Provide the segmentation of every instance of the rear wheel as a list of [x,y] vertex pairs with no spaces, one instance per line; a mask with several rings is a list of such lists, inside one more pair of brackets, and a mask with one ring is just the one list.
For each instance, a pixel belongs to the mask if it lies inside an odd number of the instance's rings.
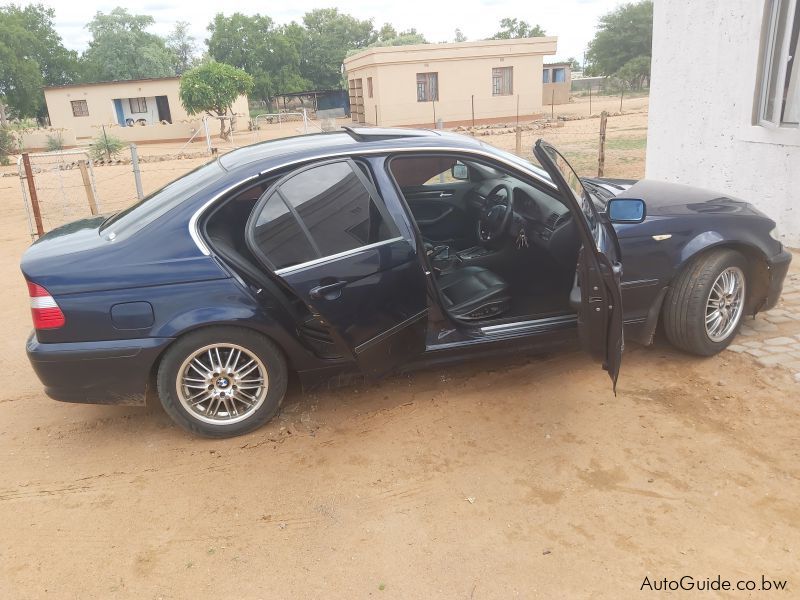
[[162,359],[157,378],[159,396],[164,409],[176,423],[188,431],[209,437],[230,437],[249,432],[270,420],[278,410],[285,394],[287,385],[287,368],[282,353],[271,341],[256,332],[233,327],[213,327],[189,334],[175,342]]
[[665,299],[664,314],[664,328],[669,341],[675,346],[690,353],[706,356],[714,355],[728,346],[737,333],[745,308],[747,288],[747,261],[741,253],[728,249],[721,249],[699,257],[676,277]]

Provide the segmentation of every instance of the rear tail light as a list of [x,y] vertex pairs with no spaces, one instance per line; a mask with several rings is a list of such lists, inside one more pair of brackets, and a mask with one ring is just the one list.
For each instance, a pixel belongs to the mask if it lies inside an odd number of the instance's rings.
[[62,327],[65,323],[65,318],[63,313],[51,295],[44,287],[32,282],[27,282],[32,316],[35,329],[53,329]]

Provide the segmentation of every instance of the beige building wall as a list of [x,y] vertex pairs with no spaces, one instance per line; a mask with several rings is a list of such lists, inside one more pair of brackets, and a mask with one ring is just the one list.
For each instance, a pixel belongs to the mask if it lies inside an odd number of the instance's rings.
[[[344,60],[348,81],[362,79],[364,123],[381,126],[414,125],[434,126],[437,119],[441,118],[447,123],[470,122],[474,114],[476,121],[515,117],[519,101],[519,115],[527,116],[541,113],[543,92],[542,76],[543,56],[556,53],[556,37],[543,37],[515,40],[499,40],[446,44],[432,44],[370,49]],[[417,73],[438,73],[438,101],[417,101]],[[507,95],[493,95],[492,70],[500,67],[513,67],[512,93]],[[368,96],[368,77],[372,78],[373,96]]]
[[[138,141],[176,139],[176,132],[181,135],[194,127],[189,124],[200,121],[203,115],[189,116],[181,104],[179,97],[179,78],[168,78],[73,85],[45,88],[45,98],[52,127],[71,130],[78,139],[95,137],[104,125],[125,139],[134,138]],[[135,133],[127,131],[134,128],[119,126],[114,99],[123,99],[124,117],[146,118],[148,125],[144,127],[138,125],[134,126],[140,130]],[[156,96],[167,96],[172,125],[160,125],[154,104]],[[233,105],[234,114],[241,115],[237,129],[245,128],[249,114],[247,96],[240,96]],[[147,98],[147,112],[130,116],[127,104],[127,98]],[[72,101],[86,100],[88,116],[73,116]],[[212,135],[218,131],[218,123],[214,120],[209,124]]]

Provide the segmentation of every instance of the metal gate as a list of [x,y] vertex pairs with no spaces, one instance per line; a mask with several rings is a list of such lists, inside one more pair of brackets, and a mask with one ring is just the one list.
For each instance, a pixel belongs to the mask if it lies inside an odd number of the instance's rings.
[[31,238],[35,239],[47,231],[74,220],[101,212],[95,181],[93,163],[87,151],[77,149],[52,152],[23,154],[17,161],[23,200],[28,219]]

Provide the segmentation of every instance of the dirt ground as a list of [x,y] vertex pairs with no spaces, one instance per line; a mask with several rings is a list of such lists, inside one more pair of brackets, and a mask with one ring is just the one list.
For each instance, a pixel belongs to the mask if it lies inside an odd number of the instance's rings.
[[[648,349],[631,345],[626,351],[616,397],[605,374],[579,352],[489,360],[391,378],[377,384],[308,395],[292,390],[279,417],[258,431],[233,440],[209,441],[184,434],[160,410],[64,404],[46,398],[25,357],[24,346],[30,327],[26,291],[17,263],[29,240],[16,177],[0,178],[6,224],[0,237],[0,275],[8,286],[0,310],[6,333],[0,343],[6,373],[0,403],[0,598],[626,598],[638,596],[645,577],[746,580],[788,580],[788,591],[774,597],[792,597],[800,584],[800,486],[798,385],[787,370],[759,366],[750,355],[730,352],[703,360],[677,353],[662,342]],[[782,325],[781,334],[800,335],[800,320]],[[569,126],[595,128],[598,120],[589,118]],[[151,171],[148,185],[157,185],[158,174]]]

